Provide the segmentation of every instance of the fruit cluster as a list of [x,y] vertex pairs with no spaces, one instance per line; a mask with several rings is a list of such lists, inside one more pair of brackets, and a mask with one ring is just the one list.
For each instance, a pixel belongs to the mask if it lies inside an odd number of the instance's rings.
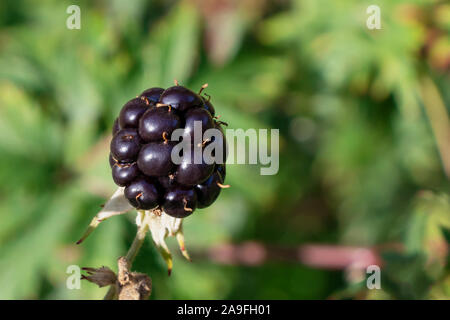
[[[205,84],[198,94],[177,84],[165,90],[161,88],[151,88],[146,90],[139,96],[127,102],[123,107],[113,126],[113,136],[110,146],[110,163],[114,182],[119,186],[125,187],[124,193],[131,205],[138,209],[146,210],[159,209],[171,216],[179,218],[183,218],[193,213],[196,208],[204,208],[210,206],[217,198],[224,185],[225,174],[226,142],[221,126],[224,122],[216,121],[214,108],[209,99],[199,95],[206,86]],[[217,145],[223,145],[224,158],[216,163],[208,164],[202,158],[200,163],[193,161],[193,156],[196,148],[203,148],[216,139],[211,139],[195,146],[191,137],[191,145],[192,151],[189,156],[183,157],[180,165],[175,165],[172,160],[171,155],[175,142],[169,140],[174,129],[183,129],[183,138],[194,135],[194,123],[200,121],[203,134],[207,129],[217,128],[221,134]]]

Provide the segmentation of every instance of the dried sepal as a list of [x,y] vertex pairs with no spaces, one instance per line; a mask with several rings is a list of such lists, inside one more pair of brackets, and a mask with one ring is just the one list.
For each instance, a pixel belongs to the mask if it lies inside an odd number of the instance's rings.
[[115,284],[117,279],[115,274],[112,270],[107,267],[104,266],[100,268],[87,268],[89,267],[82,268],[82,270],[87,272],[88,276],[82,275],[81,277],[82,281],[83,279],[96,284],[101,288],[102,287],[111,285]]
[[124,257],[120,257],[118,260],[118,276],[112,270],[107,267],[95,268],[81,268],[88,273],[88,276],[82,275],[81,279],[87,280],[98,285],[99,287],[112,286],[110,289],[114,293],[110,296],[119,300],[147,300],[151,293],[152,285],[151,278],[145,274],[131,271],[129,261]]

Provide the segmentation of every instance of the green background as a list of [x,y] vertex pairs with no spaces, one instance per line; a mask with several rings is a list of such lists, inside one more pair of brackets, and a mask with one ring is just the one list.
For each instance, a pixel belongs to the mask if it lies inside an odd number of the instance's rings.
[[[0,299],[99,299],[106,291],[84,281],[79,291],[66,289],[68,265],[92,267],[108,266],[116,271],[116,258],[125,254],[135,234],[134,212],[107,220],[80,246],[73,244],[115,188],[108,163],[108,151],[112,124],[122,105],[148,87],[173,85],[173,79],[196,91],[205,81],[218,115],[233,128],[276,128],[280,130],[280,170],[276,176],[260,176],[258,165],[228,165],[226,183],[230,184],[213,206],[197,212],[184,221],[186,244],[193,257],[192,264],[182,259],[174,239],[167,240],[175,259],[171,278],[150,239],[145,242],[133,268],[153,277],[153,299],[449,299],[450,283],[448,245],[450,221],[449,183],[450,165],[450,78],[450,6],[443,1],[221,0],[157,1],[49,1],[1,0],[0,11]],[[381,257],[381,290],[366,289],[365,272],[343,265],[331,269],[313,266],[297,254],[306,245],[329,245],[332,253],[347,248],[368,248]],[[74,3],[81,8],[81,30],[66,29],[67,7]],[[368,30],[366,7],[376,3],[381,9],[381,30]],[[263,250],[266,259],[249,262],[247,258]],[[240,260],[229,259],[227,248],[240,256]],[[333,253],[319,256],[332,264]]]

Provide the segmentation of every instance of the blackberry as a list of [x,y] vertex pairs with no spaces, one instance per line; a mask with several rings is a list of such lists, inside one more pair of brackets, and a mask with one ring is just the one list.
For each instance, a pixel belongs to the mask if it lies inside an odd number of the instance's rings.
[[158,177],[162,176],[166,176],[171,173],[173,168],[173,164],[171,160],[172,144],[167,142],[159,143],[153,142],[142,146],[137,162],[139,168],[145,175],[150,176]]
[[138,126],[140,117],[148,110],[149,106],[148,102],[144,99],[138,97],[127,102],[123,107],[120,112],[119,119],[119,124],[121,128],[137,128]]
[[121,128],[119,122],[119,118],[116,118],[113,125],[112,132],[113,137]]
[[[220,164],[225,164],[226,160],[228,156],[228,151],[225,134],[221,126],[221,123],[215,123],[215,129],[219,130],[221,134],[220,134],[216,143],[218,148],[222,149],[222,154],[221,158],[215,151],[216,151],[215,149],[212,154],[216,158],[216,162]],[[211,139],[211,143],[216,141],[216,137],[213,136]]]
[[[226,160],[226,152],[223,159],[218,159],[217,163],[207,164],[202,157],[205,146],[215,140],[194,144],[194,124],[198,121],[201,125],[201,134],[211,128],[218,128],[221,132],[219,146],[226,151],[226,143],[224,134],[219,122],[215,120],[215,110],[210,101],[210,97],[205,98],[200,95],[207,85],[203,86],[198,94],[176,83],[176,86],[165,89],[156,87],[145,90],[137,97],[127,102],[120,112],[119,117],[115,119],[112,131],[113,136],[110,146],[109,163],[112,169],[112,176],[114,181],[118,186],[125,187],[124,193],[131,205],[140,210],[151,210],[159,208],[167,214],[177,218],[185,218],[194,212],[196,208],[206,208],[216,201],[224,185],[226,165],[218,160]],[[180,164],[175,164],[172,160],[171,153],[176,142],[169,141],[175,129],[182,129],[184,139],[190,136],[191,142],[190,146],[191,152],[183,156]],[[196,159],[194,151],[198,151],[201,159]],[[196,164],[194,160],[202,160]]]
[[124,164],[121,164],[116,162],[113,166],[112,169],[112,176],[115,183],[120,186],[125,186],[132,182],[135,178],[137,178],[139,174],[139,170],[137,165],[136,162]]
[[113,168],[113,167],[117,162],[117,160],[113,157],[111,153],[109,155],[109,163],[111,168]]
[[163,211],[172,216],[178,218],[184,218],[188,216],[193,213],[196,208],[197,202],[197,194],[193,188],[188,188],[179,186],[168,189],[164,196],[162,207]]
[[137,157],[141,147],[141,140],[138,134],[136,129],[131,129],[127,128],[123,129],[116,133],[111,142],[110,148],[113,156],[116,160],[124,162],[133,162]]
[[156,107],[146,111],[141,118],[139,124],[139,133],[143,140],[148,142],[153,141],[159,141],[163,140],[163,135],[165,132],[169,138],[175,129],[180,128],[181,124],[180,117],[168,106],[163,107]]
[[124,192],[125,196],[129,201],[132,205],[138,209],[147,210],[153,209],[157,207],[159,202],[159,194],[158,189],[156,183],[148,178],[143,177],[139,177],[126,186]]
[[158,177],[158,181],[161,186],[164,190],[166,190],[177,185],[173,174],[171,175]]
[[204,103],[203,105],[204,109],[206,109],[211,115],[213,118],[215,115],[215,109],[210,101],[210,98],[206,99],[202,97]]
[[198,197],[197,202],[197,208],[204,208],[210,206],[217,198],[222,188],[220,185],[224,182],[221,175],[217,170],[202,184],[196,185],[195,188]]
[[203,183],[212,173],[214,168],[214,164],[209,164],[205,163],[203,156],[201,153],[200,163],[195,163],[195,152],[203,151],[198,147],[194,146],[191,150],[190,155],[183,156],[182,160],[176,171],[176,178],[177,182],[183,185],[188,186],[194,186],[198,184]]
[[220,173],[221,176],[223,180],[223,182],[225,181],[226,173],[226,167],[224,163],[222,164],[217,164],[215,170]]
[[160,103],[164,105],[171,105],[171,107],[181,112],[188,110],[190,108],[197,106],[202,106],[203,102],[202,98],[197,94],[190,90],[182,86],[176,85],[165,90],[161,95],[160,99]]
[[142,97],[146,98],[150,105],[155,105],[159,100],[161,95],[164,91],[164,89],[163,88],[155,87],[153,88],[148,89],[141,93],[140,97]]
[[212,118],[210,114],[206,109],[198,108],[194,108],[186,111],[185,116],[185,123],[183,137],[186,138],[190,138],[193,143],[194,131],[194,126],[197,122],[197,126],[201,123],[201,133],[203,137],[204,132],[209,129],[214,128],[214,123]]

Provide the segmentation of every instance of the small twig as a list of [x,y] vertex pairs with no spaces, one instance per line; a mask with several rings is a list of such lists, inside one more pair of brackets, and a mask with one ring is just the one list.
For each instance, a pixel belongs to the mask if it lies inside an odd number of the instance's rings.
[[[139,228],[131,246],[128,251],[125,257],[129,264],[129,268],[130,268],[142,245],[145,240],[146,233],[149,231],[148,225],[145,220],[146,220],[144,217],[144,220]],[[104,298],[104,300],[113,300],[117,294],[115,286],[110,286],[110,287]],[[144,215],[143,213],[139,212],[138,214]]]

